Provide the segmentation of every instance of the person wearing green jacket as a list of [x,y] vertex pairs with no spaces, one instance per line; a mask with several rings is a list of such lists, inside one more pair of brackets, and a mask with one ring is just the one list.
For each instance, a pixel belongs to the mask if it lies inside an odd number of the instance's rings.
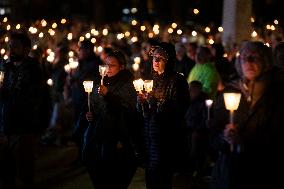
[[187,80],[189,84],[192,81],[198,81],[202,83],[202,89],[209,97],[214,99],[217,93],[218,84],[220,80],[220,77],[218,72],[214,65],[214,63],[210,61],[212,56],[210,51],[209,48],[205,47],[199,47],[197,51],[196,58],[196,63],[192,70],[191,71]]

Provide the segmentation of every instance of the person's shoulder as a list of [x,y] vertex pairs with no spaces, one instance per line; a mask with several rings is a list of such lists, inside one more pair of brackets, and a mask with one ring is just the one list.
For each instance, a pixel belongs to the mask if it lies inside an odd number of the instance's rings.
[[187,84],[187,79],[182,73],[174,72],[173,72],[170,77],[171,79],[177,82],[186,82]]
[[30,57],[27,57],[24,61],[28,66],[35,67],[40,67],[41,66],[39,62],[34,58]]

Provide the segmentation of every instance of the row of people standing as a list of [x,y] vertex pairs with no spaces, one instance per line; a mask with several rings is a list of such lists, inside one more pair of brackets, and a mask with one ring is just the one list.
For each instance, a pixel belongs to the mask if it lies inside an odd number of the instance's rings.
[[4,79],[0,84],[0,100],[1,104],[0,123],[0,188],[8,189],[25,188],[34,189],[34,174],[35,158],[37,146],[40,136],[44,131],[48,124],[49,117],[48,110],[49,99],[47,94],[47,88],[42,67],[37,61],[29,56],[29,52],[31,49],[31,41],[25,34],[19,33],[12,33],[9,42],[10,55],[8,63],[3,63]]
[[[274,68],[270,49],[261,42],[248,42],[243,43],[240,50],[240,55],[235,62],[239,75],[239,79],[228,82],[217,96],[214,106],[214,114],[211,122],[207,122],[209,143],[218,153],[216,164],[212,172],[211,188],[248,188],[256,186],[269,188],[278,186],[281,181],[279,173],[283,163],[281,149],[281,136],[283,129],[281,124],[282,104],[279,100],[282,94],[283,78],[283,70],[279,68]],[[143,118],[145,157],[145,179],[147,188],[172,188],[173,173],[180,169],[179,164],[185,156],[182,151],[184,135],[184,118],[189,102],[188,88],[185,78],[173,71],[174,48],[169,43],[161,43],[152,49],[153,78],[154,82],[153,92],[149,94],[138,94],[137,107]],[[228,124],[229,113],[225,108],[223,97],[223,93],[229,91],[238,92],[242,94],[240,106],[236,113],[235,124]],[[98,92],[106,99],[108,88],[100,85]],[[117,153],[117,148],[123,148],[125,144],[116,139],[113,150]],[[86,112],[87,120],[93,121],[95,117]],[[140,152],[134,148],[133,152]],[[100,155],[104,153],[96,153]]]
[[[99,79],[95,79],[95,88],[92,94],[92,104],[91,112],[84,107],[78,123],[79,143],[83,159],[93,182],[96,188],[127,188],[135,172],[139,159],[145,159],[145,171],[147,188],[172,188],[171,180],[175,171],[180,171],[186,157],[183,150],[185,136],[185,114],[190,106],[188,87],[185,77],[174,72],[175,47],[168,43],[159,43],[151,50],[154,86],[151,94],[138,95],[138,99],[132,83],[133,78],[130,72],[126,69],[126,61],[124,55],[118,51],[112,51],[107,55],[106,63],[110,67],[102,85],[98,84]],[[275,102],[282,94],[275,91],[282,86],[281,68],[275,71],[272,67],[269,58],[270,53],[262,43],[248,42],[242,47],[236,66],[242,79],[236,84],[230,82],[228,86],[240,92],[248,98],[243,99],[243,103],[249,106],[240,106],[240,114],[249,117],[240,117],[239,126],[227,125],[224,119],[225,113],[215,114],[213,118],[215,123],[212,127],[212,143],[217,150],[221,152],[214,170],[212,186],[222,184],[224,188],[245,188],[244,183],[259,184],[258,179],[266,177],[264,184],[276,184],[277,175],[269,173],[281,165],[281,156],[277,156],[281,145],[280,137],[281,129],[279,119],[281,115],[281,103]],[[32,147],[41,130],[42,115],[35,116],[43,106],[44,82],[42,70],[38,64],[27,56],[31,46],[29,40],[26,36],[16,34],[11,36],[10,44],[10,62],[4,64],[5,78],[1,90],[1,134],[1,158],[5,159],[1,173],[1,186],[9,188],[15,188],[15,173],[19,172],[22,179],[22,185],[27,188],[33,188],[32,171],[34,160],[34,152]],[[236,153],[228,151],[228,146],[237,144],[241,146],[241,150]],[[248,173],[256,175],[249,180],[241,176],[249,166]],[[218,96],[215,106],[223,108],[222,96]],[[257,166],[261,163],[265,167],[263,174],[257,174]],[[262,154],[259,144],[267,151],[259,161],[253,161]],[[27,156],[17,156],[24,150]],[[90,75],[98,74],[96,71]],[[26,160],[31,163],[26,165]],[[20,163],[15,165],[13,161]]]
[[[153,51],[153,63],[154,81],[153,92],[149,95],[139,95],[137,102],[136,92],[132,83],[134,79],[129,71],[125,69],[126,63],[124,56],[120,51],[114,51],[109,53],[105,63],[110,67],[104,80],[103,85],[95,85],[93,96],[91,112],[85,108],[81,114],[77,129],[78,133],[83,133],[81,150],[83,158],[95,188],[127,188],[136,170],[138,164],[137,160],[145,159],[145,166],[146,184],[147,188],[172,188],[172,178],[175,171],[181,167],[179,158],[185,157],[181,150],[181,146],[185,143],[185,139],[183,125],[184,115],[189,101],[188,85],[185,78],[181,75],[174,72],[173,69],[175,58],[175,50],[174,46],[168,43],[160,43]],[[137,112],[136,104],[138,108]]]

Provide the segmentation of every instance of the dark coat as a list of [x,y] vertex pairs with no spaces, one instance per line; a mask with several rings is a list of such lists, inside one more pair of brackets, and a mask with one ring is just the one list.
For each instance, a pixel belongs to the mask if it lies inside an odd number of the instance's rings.
[[187,57],[187,55],[184,55],[182,59],[179,61],[178,59],[176,62],[175,68],[176,72],[181,73],[186,77],[184,78],[188,78],[188,76],[192,68],[194,67],[195,63],[194,61]]
[[[216,99],[214,117],[215,121],[212,140],[212,146],[219,151],[219,157],[213,171],[211,188],[222,189],[267,188],[278,188],[275,186],[283,186],[281,179],[283,163],[283,133],[283,117],[284,113],[283,104],[283,85],[284,80],[283,74],[279,74],[278,71],[272,70],[266,78],[268,83],[263,94],[253,107],[250,107],[243,93],[238,110],[235,111],[235,123],[238,127],[240,141],[232,153],[229,149],[229,146],[223,138],[223,130],[225,125],[229,123],[229,114],[224,105],[223,94]],[[224,91],[234,91],[241,92],[243,87],[238,80],[230,84]]]
[[99,64],[101,64],[100,60],[96,56],[92,56],[88,58],[89,59],[79,61],[79,66],[78,68],[72,77],[70,83],[70,89],[71,93],[72,103],[74,105],[76,117],[80,114],[80,112],[82,105],[86,100],[86,96],[85,94],[83,84],[82,86],[83,81],[88,80],[93,80],[95,81],[100,79],[101,78],[99,74]]
[[143,109],[144,119],[144,135],[147,153],[146,160],[146,164],[147,168],[157,168],[166,167],[170,169],[176,168],[181,161],[178,161],[185,155],[183,154],[185,147],[185,126],[184,117],[188,106],[189,98],[188,84],[183,76],[179,74],[170,72],[171,73],[164,73],[160,75],[155,74],[154,76],[152,96],[147,103],[142,104],[138,104],[138,108],[142,111]]
[[44,99],[44,88],[45,84],[43,80],[43,73],[39,63],[33,59],[28,57],[28,58],[24,60],[22,64],[18,66],[14,66],[12,62],[5,63],[4,66],[5,76],[3,86],[0,93],[2,108],[0,115],[0,128],[2,128],[4,133],[8,135],[13,134],[30,134],[42,132],[43,128],[42,119]]
[[136,103],[136,92],[132,83],[133,79],[131,73],[127,69],[119,72],[116,76],[109,78],[106,76],[104,79],[104,84],[108,89],[107,95],[103,97],[97,93],[98,89],[98,85],[93,89],[91,105],[92,106],[91,111],[93,112],[94,120],[92,123],[87,123],[85,115],[86,115],[87,107],[81,113],[78,123],[77,128],[84,131],[82,152],[83,158],[86,162],[90,161],[105,162],[114,162],[118,157],[118,145],[124,149],[126,158],[135,159],[135,155],[136,141],[140,138],[136,135],[139,130],[139,124],[137,119],[137,115],[135,107]]

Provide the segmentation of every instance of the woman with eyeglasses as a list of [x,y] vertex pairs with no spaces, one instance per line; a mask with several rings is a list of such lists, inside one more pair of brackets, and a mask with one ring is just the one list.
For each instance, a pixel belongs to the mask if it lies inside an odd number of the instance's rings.
[[84,129],[84,133],[82,151],[83,161],[87,169],[95,189],[109,189],[113,188],[120,189],[126,189],[130,183],[135,173],[137,166],[136,155],[139,137],[136,133],[139,132],[136,109],[136,93],[132,83],[133,77],[129,70],[125,70],[126,62],[124,55],[119,51],[113,51],[107,54],[106,63],[108,66],[107,74],[104,78],[103,85],[97,85],[93,90],[91,104],[91,110],[89,113],[87,106],[82,112],[78,124],[78,129]]
[[220,95],[215,102],[212,140],[212,145],[219,155],[213,170],[211,186],[212,189],[234,189],[257,188],[278,188],[283,185],[281,178],[283,174],[279,174],[283,169],[283,117],[284,113],[283,108],[283,102],[284,72],[280,68],[274,69],[272,59],[271,49],[261,42],[256,42],[248,41],[243,43],[240,49],[240,55],[237,59],[235,64],[240,78],[232,81],[225,86],[224,92],[237,92],[242,94],[238,109],[234,112],[234,123],[228,123],[229,113],[225,108],[223,94]]
[[145,181],[147,189],[171,189],[173,174],[176,171],[180,171],[179,167],[182,159],[186,157],[181,149],[185,149],[184,115],[187,109],[189,98],[188,85],[185,77],[175,72],[174,73],[175,57],[175,49],[172,44],[163,42],[152,48],[151,55],[153,58],[152,62],[153,74],[153,91],[149,94],[139,94],[138,110],[143,113],[144,119],[144,137],[146,148]]

